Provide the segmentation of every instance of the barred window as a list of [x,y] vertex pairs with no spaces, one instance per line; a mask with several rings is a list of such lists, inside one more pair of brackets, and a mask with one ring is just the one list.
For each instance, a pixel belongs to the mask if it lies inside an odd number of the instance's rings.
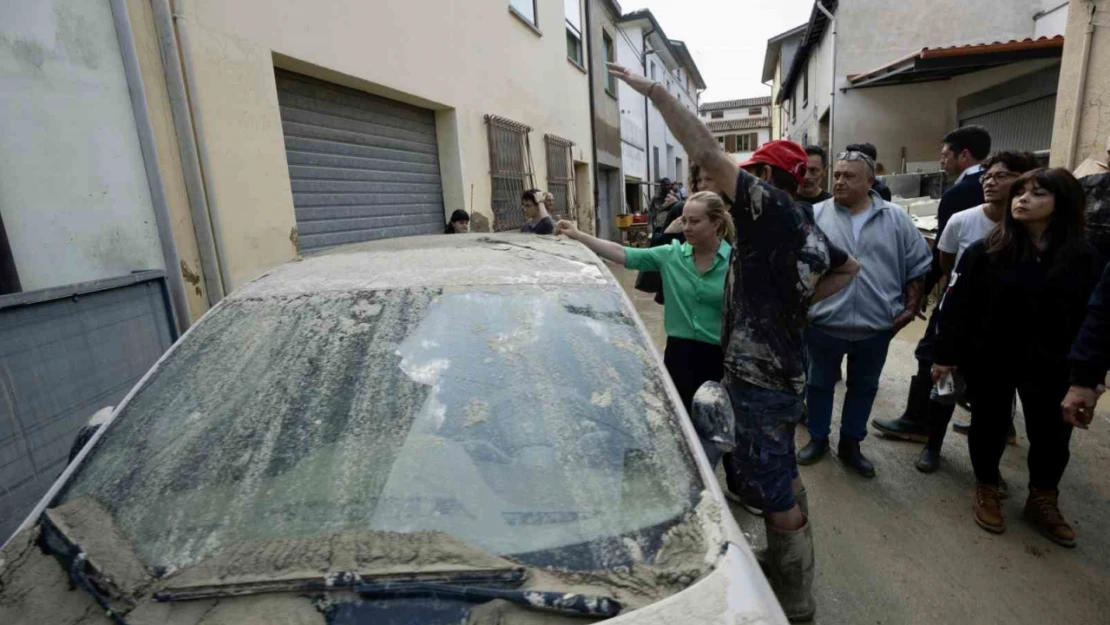
[[573,211],[576,204],[574,196],[574,171],[571,151],[574,144],[570,141],[550,134],[545,134],[545,141],[548,191],[553,194],[555,198],[553,219],[566,218],[574,218]]
[[529,139],[530,127],[501,117],[489,115],[484,117],[488,127],[488,133],[491,185],[491,199],[494,231],[518,230],[525,221],[521,200],[523,192],[534,187],[534,180]]

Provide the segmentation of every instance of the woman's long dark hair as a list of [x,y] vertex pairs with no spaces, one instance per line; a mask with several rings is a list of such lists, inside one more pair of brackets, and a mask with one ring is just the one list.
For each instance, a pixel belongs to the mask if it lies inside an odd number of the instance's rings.
[[445,234],[455,234],[454,223],[458,221],[464,221],[469,222],[470,220],[469,215],[463,209],[456,209],[452,214],[445,227]]
[[986,238],[987,252],[993,258],[1011,265],[1037,258],[1037,250],[1024,227],[1013,216],[1013,204],[1024,193],[1028,185],[1033,184],[1053,194],[1056,203],[1046,232],[1047,245],[1045,250],[1055,262],[1064,258],[1084,247],[1085,212],[1086,200],[1082,187],[1073,175],[1065,169],[1059,168],[1048,169],[1040,168],[1025,173],[1012,184],[1003,221]]

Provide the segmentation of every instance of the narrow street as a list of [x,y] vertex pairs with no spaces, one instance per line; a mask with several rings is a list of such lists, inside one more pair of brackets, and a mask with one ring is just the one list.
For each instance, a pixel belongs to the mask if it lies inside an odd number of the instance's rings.
[[[862,449],[875,463],[878,477],[868,480],[846,470],[833,455],[800,471],[808,489],[815,539],[817,567],[815,592],[818,603],[817,624],[1053,623],[1092,624],[1110,622],[1110,484],[1104,467],[1110,466],[1110,407],[1104,399],[1089,432],[1075,431],[1071,446],[1071,461],[1061,487],[1061,508],[1078,533],[1078,548],[1063,549],[1038,534],[1020,517],[1026,494],[1028,444],[1019,407],[1018,419],[1019,446],[1007,448],[1001,471],[1011,487],[1012,497],[1003,503],[1008,527],[1003,535],[988,534],[973,522],[971,508],[973,476],[965,437],[949,432],[942,465],[936,474],[924,475],[913,467],[921,445],[885,440],[870,430]],[[895,417],[902,411],[910,378],[916,366],[912,352],[925,327],[919,320],[902,332],[892,343],[872,417]],[[609,266],[626,289],[659,348],[663,349],[662,309],[647,295],[634,290],[635,273]],[[733,514],[754,545],[764,543],[762,520],[733,505]],[[833,441],[835,446],[843,388],[841,384],[833,421]],[[795,438],[800,448],[809,438],[803,426]],[[968,414],[961,409],[955,418],[966,419]]]

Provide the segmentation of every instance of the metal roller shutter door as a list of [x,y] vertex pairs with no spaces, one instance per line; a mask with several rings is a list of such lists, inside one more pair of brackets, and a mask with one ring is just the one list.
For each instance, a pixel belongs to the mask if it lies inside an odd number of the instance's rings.
[[281,70],[275,73],[300,245],[303,251],[368,240],[442,232],[445,218],[434,115],[431,111]]
[[960,119],[960,126],[977,125],[985,127],[992,137],[992,153],[1011,150],[1035,152],[1050,149],[1055,111],[1055,94],[989,113]]

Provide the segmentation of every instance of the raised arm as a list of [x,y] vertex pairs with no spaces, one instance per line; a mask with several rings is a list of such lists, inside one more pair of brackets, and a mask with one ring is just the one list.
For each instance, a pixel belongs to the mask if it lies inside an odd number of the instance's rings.
[[556,233],[566,236],[581,243],[601,257],[614,263],[624,266],[626,260],[625,247],[613,242],[602,240],[582,232],[571,222],[566,220],[560,220],[555,229]]
[[608,67],[611,74],[624,82],[640,94],[647,96],[659,111],[669,129],[686,151],[690,159],[698,164],[712,180],[713,191],[734,198],[737,175],[737,165],[720,146],[703,122],[660,84],[634,73],[616,63],[609,63]]

